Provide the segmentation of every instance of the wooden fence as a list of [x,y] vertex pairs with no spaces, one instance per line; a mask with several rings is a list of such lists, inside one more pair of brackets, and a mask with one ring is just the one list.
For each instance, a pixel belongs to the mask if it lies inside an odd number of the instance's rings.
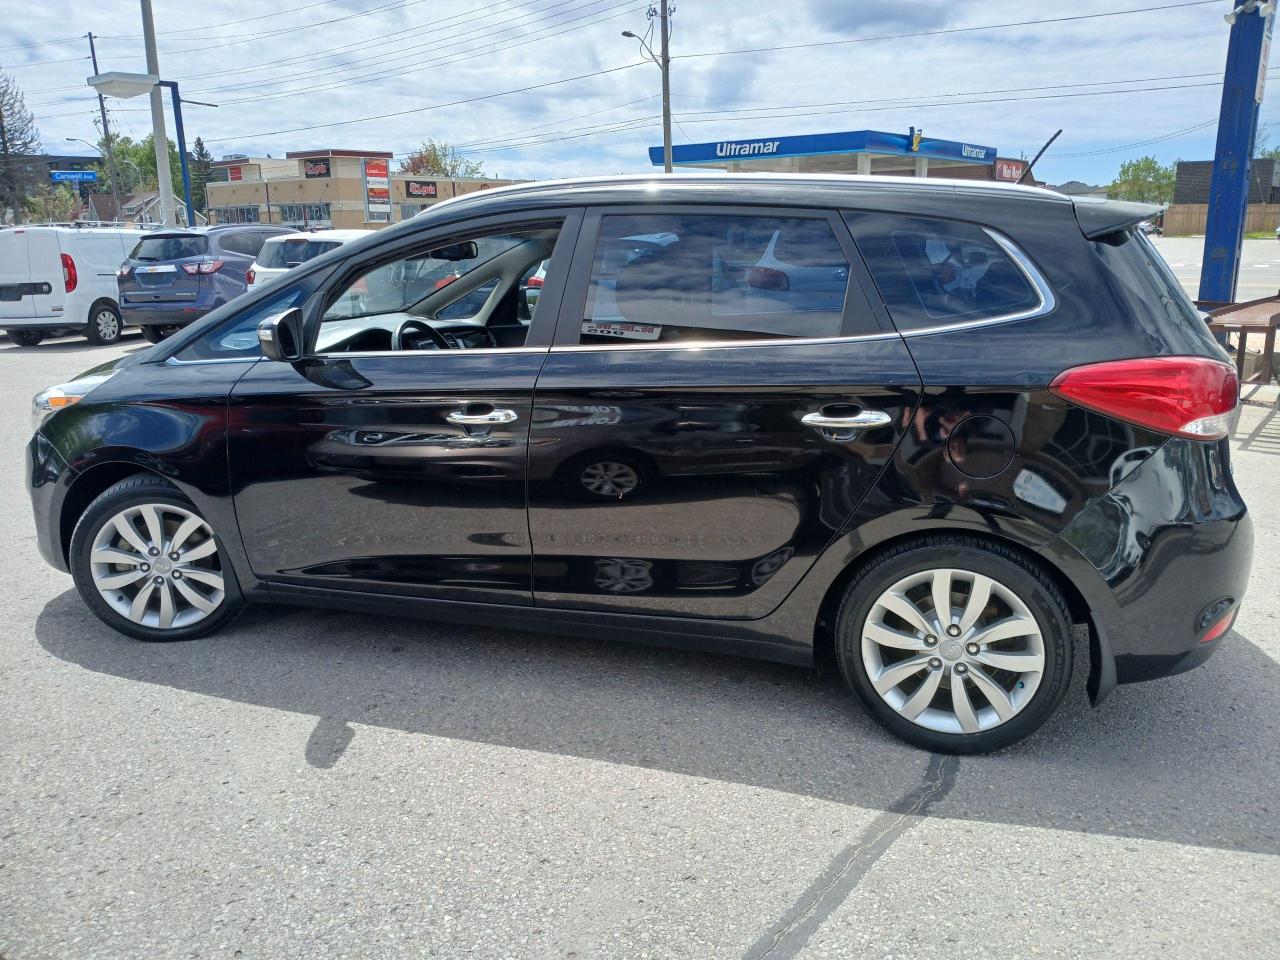
[[[1164,235],[1169,236],[1203,235],[1206,227],[1208,204],[1179,204],[1172,205],[1167,209],[1164,220]],[[1280,225],[1280,204],[1250,204],[1247,209],[1245,233],[1264,232],[1270,234]]]

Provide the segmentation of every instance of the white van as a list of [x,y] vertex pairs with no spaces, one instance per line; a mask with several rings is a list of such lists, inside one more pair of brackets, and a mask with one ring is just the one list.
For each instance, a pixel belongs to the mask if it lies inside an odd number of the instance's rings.
[[122,329],[117,286],[117,270],[137,241],[146,234],[141,230],[109,227],[33,226],[0,227],[0,326],[17,345],[34,346],[46,337],[78,332],[95,345],[118,342]]

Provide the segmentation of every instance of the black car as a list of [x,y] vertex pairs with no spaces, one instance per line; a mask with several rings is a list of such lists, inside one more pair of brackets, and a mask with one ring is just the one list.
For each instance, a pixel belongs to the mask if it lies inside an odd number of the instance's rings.
[[247,274],[266,238],[294,232],[287,228],[264,225],[225,225],[199,229],[162,230],[150,233],[137,242],[117,272],[119,299],[125,326],[140,326],[145,337],[154,343],[244,293],[248,287]]
[[[307,263],[147,351],[36,397],[41,424],[27,450],[39,545],[50,564],[71,572],[86,603],[107,625],[142,640],[187,640],[225,625],[247,601],[262,600],[560,631],[748,654],[806,666],[831,658],[877,719],[900,737],[933,750],[974,753],[1008,744],[1032,732],[1060,703],[1073,670],[1072,625],[1089,628],[1089,692],[1095,704],[1117,685],[1186,671],[1212,654],[1236,618],[1251,562],[1251,523],[1230,471],[1228,438],[1239,397],[1235,371],[1139,225],[1152,208],[1001,185],[872,178],[678,175],[523,185],[464,197]],[[547,261],[536,307],[525,291]]]

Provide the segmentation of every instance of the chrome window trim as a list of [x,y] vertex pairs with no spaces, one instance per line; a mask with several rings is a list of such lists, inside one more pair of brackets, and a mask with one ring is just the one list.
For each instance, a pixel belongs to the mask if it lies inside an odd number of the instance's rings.
[[244,357],[210,358],[187,360],[180,359],[175,355],[166,358],[164,364],[169,366],[238,363],[252,363],[267,359],[261,355]]
[[1020,248],[1004,235],[988,227],[983,227],[983,232],[996,242],[1015,264],[1035,290],[1040,302],[1035,306],[1016,312],[968,321],[948,322],[901,332],[904,338],[910,338],[946,332],[972,329],[1018,321],[1046,315],[1056,309],[1057,303],[1055,294],[1039,270]]
[[337,360],[353,358],[394,357],[403,358],[469,355],[477,353],[492,354],[509,354],[539,352],[547,352],[549,346],[541,346],[523,347],[478,347],[457,349],[433,350],[370,351],[309,354],[305,359],[310,360]]
[[569,352],[631,350],[669,350],[692,349],[702,350],[744,347],[797,345],[816,345],[897,339],[898,333],[881,332],[873,334],[812,338],[785,337],[745,340],[706,340],[662,343],[656,342],[640,342],[586,345],[558,345],[551,348],[552,353]]

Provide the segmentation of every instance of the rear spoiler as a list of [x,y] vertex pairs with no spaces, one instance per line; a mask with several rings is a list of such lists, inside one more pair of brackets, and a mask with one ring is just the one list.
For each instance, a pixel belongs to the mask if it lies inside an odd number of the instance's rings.
[[1073,196],[1072,200],[1077,221],[1085,237],[1092,240],[1124,230],[1160,214],[1164,208],[1159,205],[1153,204]]

